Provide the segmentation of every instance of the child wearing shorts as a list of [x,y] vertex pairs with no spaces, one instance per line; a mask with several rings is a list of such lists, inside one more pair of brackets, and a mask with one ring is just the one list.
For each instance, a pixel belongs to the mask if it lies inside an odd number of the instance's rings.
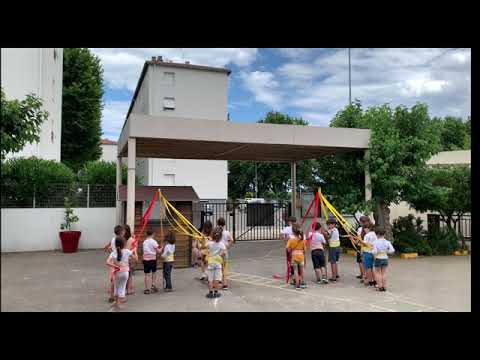
[[372,252],[373,248],[373,242],[377,239],[374,231],[373,230],[373,224],[370,222],[366,222],[363,227],[365,234],[364,239],[360,242],[363,246],[362,250],[363,254],[362,262],[365,269],[365,278],[364,282],[365,286],[375,286],[376,284],[373,274],[373,267],[374,257]]
[[112,251],[107,260],[107,265],[111,267],[115,270],[114,277],[114,305],[120,308],[120,304],[126,302],[126,288],[129,275],[129,261],[131,257],[138,261],[138,257],[136,251],[132,251],[126,248],[126,243],[124,237],[116,237],[114,243],[115,247],[115,251]]
[[209,292],[206,296],[208,298],[217,298],[222,295],[218,292],[219,288],[219,283],[222,279],[222,267],[226,251],[225,244],[221,241],[222,235],[222,227],[216,227],[213,231],[211,240],[209,240],[207,244],[208,250],[208,255],[207,259],[208,265],[207,269]]
[[158,289],[155,285],[156,281],[157,261],[157,254],[161,253],[158,243],[153,237],[154,233],[150,229],[146,233],[147,237],[143,243],[143,256],[144,278],[145,287],[144,294],[149,294],[152,292],[158,292]]
[[[362,253],[361,249],[357,249],[356,252],[356,261],[359,267],[360,274],[356,276],[362,283],[365,276],[365,269],[363,265],[362,258]],[[360,220],[360,225],[361,225],[357,230],[357,234],[359,238],[364,239],[365,232],[363,228],[363,225],[368,222],[370,222],[370,218],[367,216],[361,216],[359,220]],[[357,239],[352,239],[356,242],[357,242]]]
[[309,233],[310,245],[312,262],[316,277],[316,282],[319,284],[328,284],[328,281],[326,277],[325,258],[324,243],[325,245],[326,241],[321,231],[321,223],[317,222],[314,227],[315,233]]
[[327,220],[328,231],[326,234],[328,242],[329,252],[329,261],[331,266],[332,276],[328,281],[336,282],[339,277],[338,268],[338,263],[340,256],[341,249],[340,244],[340,238],[338,230],[336,227],[336,220],[332,219]]
[[234,241],[229,231],[225,230],[225,219],[221,216],[217,221],[217,226],[222,227],[222,236],[221,241],[224,243],[226,248],[225,253],[225,257],[223,262],[222,271],[222,290],[229,290],[228,282],[228,278],[229,260],[228,252],[229,248],[233,245]]
[[291,236],[287,243],[286,250],[291,256],[293,270],[294,268],[296,290],[299,290],[306,287],[303,277],[305,262],[305,242],[299,225],[295,223],[292,227],[293,236]]
[[208,280],[207,268],[208,266],[208,261],[207,257],[208,253],[208,241],[211,239],[213,228],[212,222],[207,220],[203,225],[202,229],[202,233],[206,241],[198,241],[197,244],[198,244],[201,256],[201,270],[202,274],[199,280]]
[[163,268],[163,276],[165,284],[164,289],[165,292],[169,292],[173,291],[171,277],[171,275],[174,264],[175,243],[176,241],[175,234],[171,231],[165,236],[166,243],[162,250]]
[[[282,229],[280,237],[283,240],[288,241],[293,234],[292,229],[293,225],[296,224],[296,217],[292,216],[291,215],[288,219],[288,226]],[[290,265],[289,274],[289,275],[292,279],[291,285],[295,285],[295,282],[293,278],[294,276],[294,270],[292,265]],[[291,255],[287,250],[286,255],[287,259],[287,263],[291,263]]]
[[374,270],[376,281],[378,285],[378,291],[386,291],[386,275],[388,264],[388,254],[391,254],[395,251],[390,241],[389,241],[384,238],[385,234],[385,229],[381,227],[377,227],[375,231],[377,238],[373,243],[373,247],[372,252],[375,257],[374,264]]

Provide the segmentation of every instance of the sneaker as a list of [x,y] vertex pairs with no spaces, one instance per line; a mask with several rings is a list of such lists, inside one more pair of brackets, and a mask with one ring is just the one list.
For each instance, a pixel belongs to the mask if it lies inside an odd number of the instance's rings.
[[317,279],[316,282],[317,284],[321,284],[322,282],[322,280],[321,279]]
[[151,292],[153,293],[157,293],[158,292],[158,288],[156,286],[152,286],[151,288]]
[[218,298],[221,297],[221,293],[217,292],[214,293],[214,298]]
[[362,279],[362,275],[357,275],[356,278],[358,279]]
[[339,279],[341,277],[338,275],[336,275],[336,278]]
[[222,286],[222,290],[229,290],[229,287],[227,285],[223,285],[225,286]]
[[301,287],[300,286],[296,286],[296,290],[301,290]]
[[330,282],[325,278],[323,279],[322,280],[323,285],[324,284],[328,284]]
[[328,279],[330,282],[336,282],[337,281],[336,278],[332,278]]
[[374,282],[372,281],[371,281],[367,284],[370,286],[374,286]]
[[307,286],[305,282],[302,282],[300,286],[303,290],[304,289],[308,287]]
[[209,292],[206,296],[207,298],[212,299],[215,297],[213,292]]

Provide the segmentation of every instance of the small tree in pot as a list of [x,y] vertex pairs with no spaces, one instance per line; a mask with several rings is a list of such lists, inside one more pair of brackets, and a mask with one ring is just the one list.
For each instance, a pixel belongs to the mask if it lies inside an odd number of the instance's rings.
[[62,230],[59,234],[61,240],[63,252],[66,253],[72,253],[77,251],[78,247],[79,240],[81,235],[81,231],[72,231],[71,228],[74,223],[78,222],[79,218],[73,213],[72,204],[71,200],[67,197],[65,197],[65,203],[64,201],[65,210],[65,214],[64,223],[61,224],[61,230]]

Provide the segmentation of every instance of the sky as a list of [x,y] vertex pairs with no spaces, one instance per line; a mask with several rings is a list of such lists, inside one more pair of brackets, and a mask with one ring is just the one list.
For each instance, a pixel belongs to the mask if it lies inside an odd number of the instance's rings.
[[[189,61],[193,64],[229,68],[232,72],[229,78],[228,108],[231,122],[256,122],[269,111],[274,110],[307,120],[310,125],[327,127],[337,112],[348,104],[349,93],[348,84],[348,49],[316,48],[190,48],[93,48],[93,52],[101,59],[104,71],[104,107],[102,117],[103,137],[114,140],[118,138],[144,62],[156,55],[175,62]],[[355,48],[351,50],[351,67],[352,101],[359,99],[364,107],[380,105],[387,103],[394,107],[400,105],[410,106],[422,101],[428,105],[431,116],[457,116],[465,118],[471,114],[471,49],[421,48],[379,48],[375,49]]]

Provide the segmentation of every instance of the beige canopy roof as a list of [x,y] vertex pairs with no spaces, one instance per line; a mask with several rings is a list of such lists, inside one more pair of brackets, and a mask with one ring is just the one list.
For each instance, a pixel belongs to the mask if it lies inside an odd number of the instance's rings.
[[285,125],[253,123],[233,123],[228,121],[204,119],[206,120],[146,115],[131,113],[123,127],[118,144],[118,154],[123,157],[128,156],[128,137],[136,138],[136,158],[164,158],[187,159],[273,161],[296,161],[310,159],[340,152],[362,150],[367,150],[370,136],[370,131],[366,129],[328,128],[313,126]]

